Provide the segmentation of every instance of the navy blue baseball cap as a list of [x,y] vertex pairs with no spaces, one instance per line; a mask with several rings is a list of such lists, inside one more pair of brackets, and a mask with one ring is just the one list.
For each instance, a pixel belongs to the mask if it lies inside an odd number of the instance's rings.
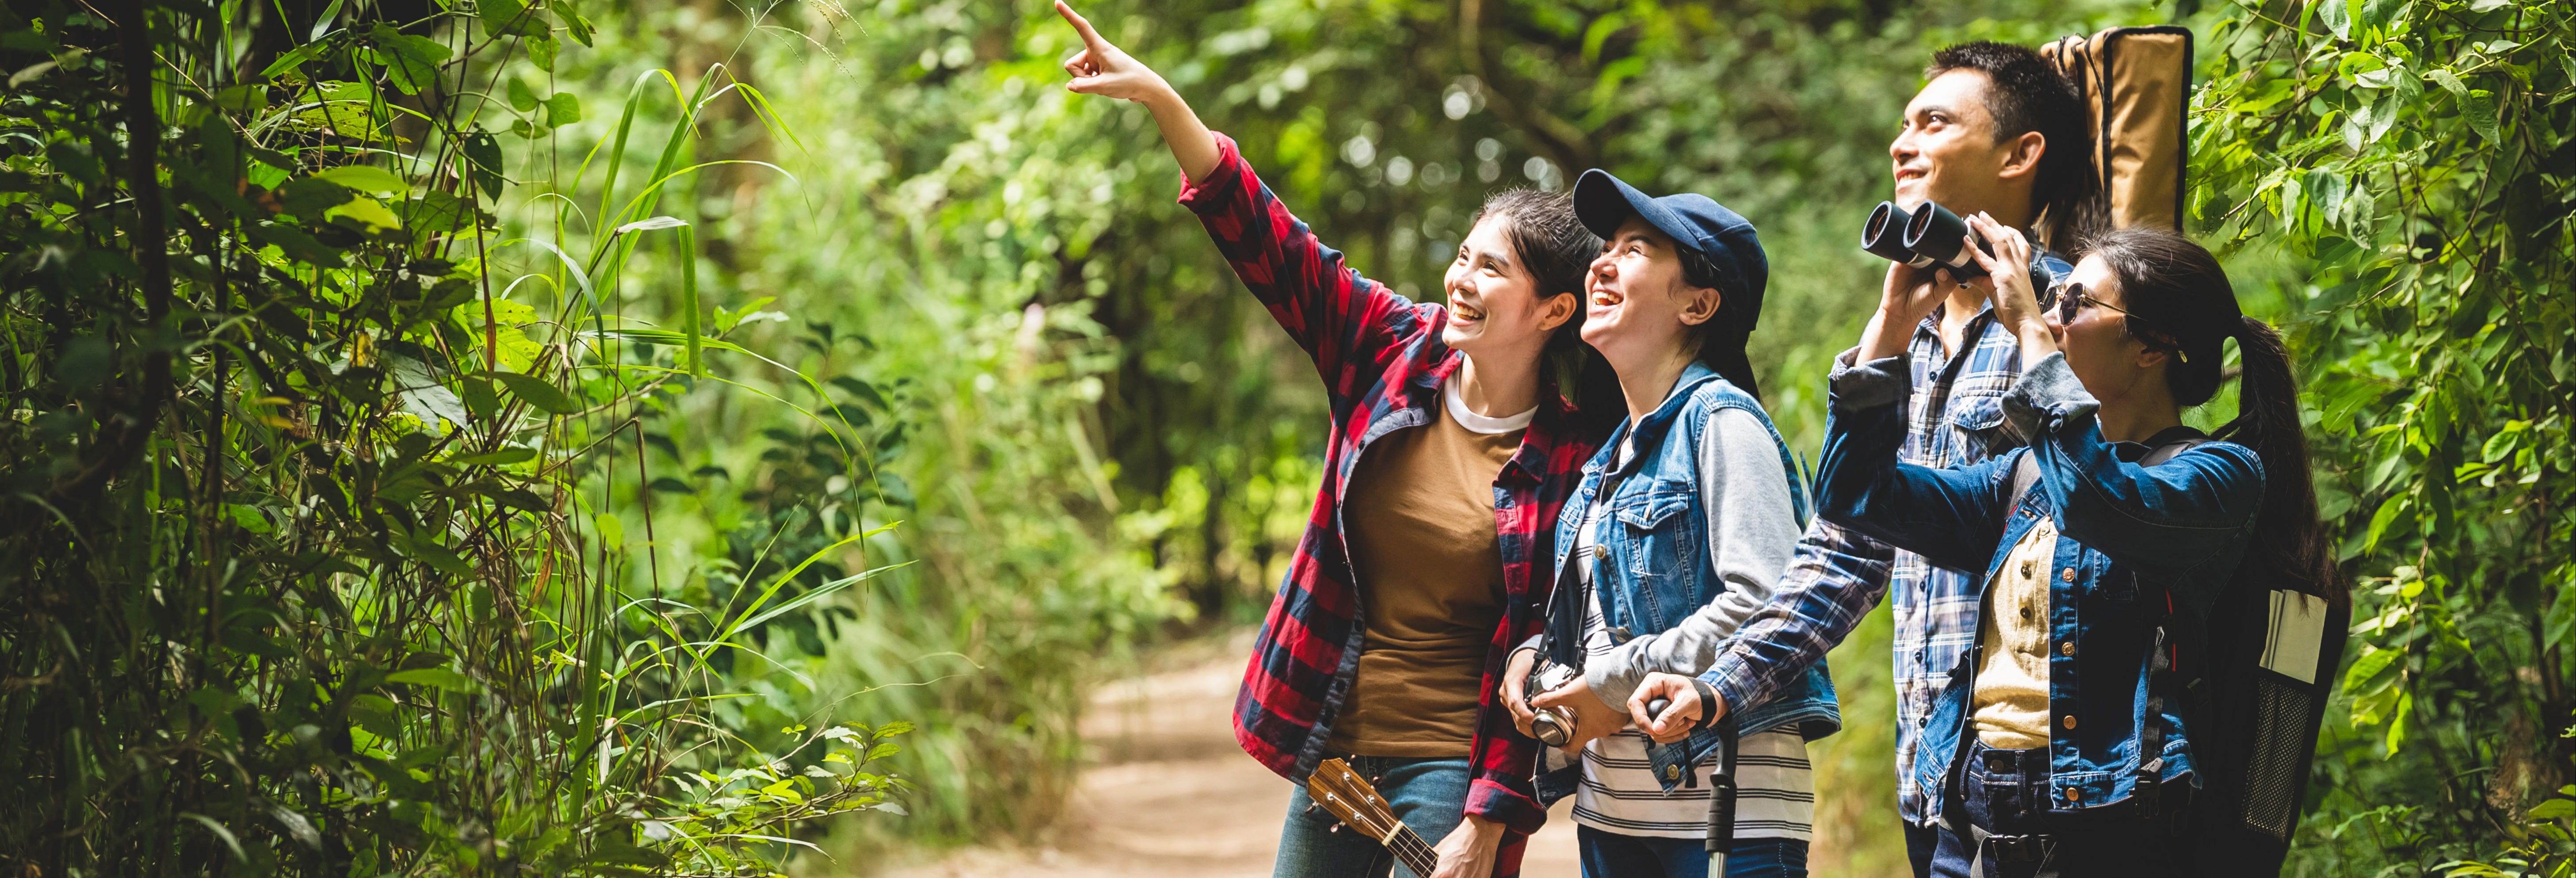
[[1686,193],[1653,198],[1599,168],[1584,171],[1573,189],[1573,204],[1579,220],[1592,233],[1608,239],[1629,216],[1639,216],[1680,246],[1704,257],[1718,270],[1724,310],[1731,312],[1735,330],[1749,333],[1757,320],[1767,279],[1767,258],[1753,225],[1738,214],[1702,194]]

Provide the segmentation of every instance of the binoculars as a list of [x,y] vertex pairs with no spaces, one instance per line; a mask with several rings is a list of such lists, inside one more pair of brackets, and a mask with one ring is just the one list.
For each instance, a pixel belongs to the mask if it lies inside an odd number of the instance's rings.
[[[1989,274],[1963,245],[1971,231],[1964,220],[1937,203],[1927,201],[1911,213],[1892,202],[1883,202],[1874,209],[1865,225],[1861,242],[1863,249],[1872,254],[1918,268],[1946,268],[1954,279],[1964,280]],[[1990,256],[1994,254],[1993,245],[1979,237],[1978,246]]]

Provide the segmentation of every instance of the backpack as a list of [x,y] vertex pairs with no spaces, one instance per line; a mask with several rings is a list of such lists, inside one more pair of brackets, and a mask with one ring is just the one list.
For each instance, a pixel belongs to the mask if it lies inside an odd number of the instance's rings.
[[[2350,624],[2350,609],[2333,607],[2326,599],[2263,581],[2263,572],[2240,567],[2203,619],[2193,620],[2178,612],[2162,588],[2139,590],[2159,615],[2147,710],[2152,717],[2167,699],[2179,701],[2201,787],[2186,803],[2159,802],[2159,786],[2140,778],[2134,799],[2144,813],[2177,821],[2177,835],[2195,848],[2201,862],[2195,876],[2278,876],[2299,820],[2316,744]],[[2014,470],[2011,495],[2016,505],[2038,478],[2035,458],[2025,452]],[[2192,438],[2156,447],[2137,462],[2142,467],[2158,465],[2209,439]],[[2144,731],[2141,752],[2159,752],[2165,729],[2151,720]],[[2161,769],[2160,760],[2141,767],[2142,775]]]
[[2110,228],[2150,225],[2180,231],[2185,192],[2187,115],[2193,64],[2193,36],[2187,28],[2175,26],[2109,28],[2090,37],[2068,36],[2042,47],[2039,52],[2069,77],[2089,112],[2089,129],[2094,135],[2092,157],[2105,221]]

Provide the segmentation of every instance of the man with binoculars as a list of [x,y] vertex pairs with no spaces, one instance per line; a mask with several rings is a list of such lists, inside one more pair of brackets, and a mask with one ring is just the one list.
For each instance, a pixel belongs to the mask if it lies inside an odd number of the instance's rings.
[[[1891,145],[1894,198],[1863,234],[1871,251],[1892,260],[1862,346],[1872,350],[1904,340],[1913,368],[1902,460],[1939,468],[1977,462],[2023,442],[2006,430],[2001,401],[2023,370],[2017,339],[1962,270],[1965,229],[1956,218],[1983,215],[2050,245],[2068,247],[2087,222],[2094,178],[2085,144],[2086,111],[2072,85],[2056,67],[2029,48],[1975,41],[1939,50]],[[1823,658],[1885,594],[1893,601],[1899,804],[1915,874],[1928,876],[1935,842],[1936,790],[1919,789],[1911,780],[1917,754],[1919,732],[1963,652],[1973,644],[1979,619],[1979,584],[1971,574],[1931,566],[1921,558],[1817,518],[1803,536],[1771,602],[1748,618],[1700,679],[1717,693],[1718,710],[1704,713],[1691,678],[1657,673],[1635,691],[1630,710],[1662,697],[1674,707],[1645,730],[1658,741],[1676,740],[1691,730],[1690,719],[1761,705]],[[2054,289],[2073,272],[2067,260],[2036,246],[2030,268],[2037,288]]]

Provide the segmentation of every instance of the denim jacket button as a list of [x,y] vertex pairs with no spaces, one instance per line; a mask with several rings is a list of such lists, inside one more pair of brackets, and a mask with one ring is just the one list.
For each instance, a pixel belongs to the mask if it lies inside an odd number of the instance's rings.
[[[2078,724],[2077,716],[2072,715],[2068,715],[2063,718],[2062,723],[2065,729],[2072,730],[2076,728]],[[2070,798],[2072,795],[2072,790],[2070,787]]]
[[2059,650],[2061,655],[2070,657],[2074,655],[2076,651],[2076,644],[2071,640],[2061,642]]
[[2077,575],[2077,571],[2071,567],[2062,571],[2061,576],[2062,581],[2070,583],[2076,581]]
[[1605,558],[1608,553],[1607,545],[1595,544],[1592,549],[1592,554],[1596,559]]
[[1680,773],[1680,769],[1678,765],[1667,765],[1665,773],[1665,777],[1669,780],[1678,779]]

